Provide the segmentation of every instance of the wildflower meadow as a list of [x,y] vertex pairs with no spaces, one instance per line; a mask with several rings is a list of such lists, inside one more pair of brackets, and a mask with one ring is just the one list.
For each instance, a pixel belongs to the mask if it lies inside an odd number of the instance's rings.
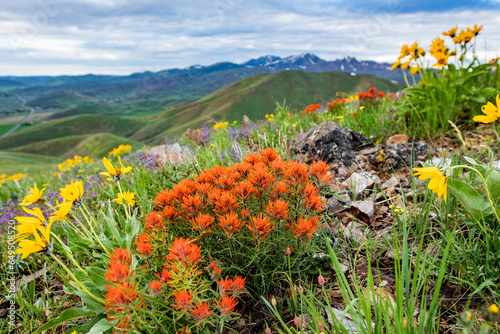
[[[104,156],[74,156],[40,173],[0,174],[2,284],[9,297],[2,299],[1,333],[361,333],[500,333],[500,79],[497,58],[486,62],[477,58],[475,40],[483,26],[476,26],[459,31],[457,26],[435,38],[429,48],[417,44],[404,45],[392,71],[403,71],[407,87],[395,93],[371,86],[362,91],[340,92],[329,101],[312,101],[300,111],[279,102],[262,120],[220,121],[204,124],[178,140],[191,154],[182,159],[162,160],[147,147],[138,151],[123,143]],[[332,161],[321,147],[306,148],[317,153],[315,158],[301,159],[290,149],[320,125],[331,123],[356,132],[369,144],[355,149],[349,164]],[[416,159],[410,146],[408,164],[396,170],[390,163],[392,146],[400,151],[407,142],[427,142],[422,159]],[[354,174],[379,178],[363,188]],[[391,146],[388,142],[397,135],[408,139]]]

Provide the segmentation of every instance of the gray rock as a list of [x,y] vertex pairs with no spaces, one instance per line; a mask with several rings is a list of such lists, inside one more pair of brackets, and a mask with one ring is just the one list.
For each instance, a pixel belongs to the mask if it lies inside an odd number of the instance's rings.
[[376,183],[380,183],[380,180],[378,176],[365,172],[359,172],[361,173],[354,172],[350,177],[350,178],[345,181],[346,186],[351,190],[355,191],[357,197],[367,189],[371,187]]
[[398,179],[394,176],[392,177],[381,185],[381,189],[383,190],[387,189],[391,187],[396,187],[400,184],[399,183]]
[[354,215],[358,218],[368,223],[372,222],[374,220],[375,210],[375,205],[373,201],[370,201],[367,200],[363,201],[355,201],[351,203],[351,208],[353,212]]
[[187,146],[182,146],[178,143],[167,145],[162,145],[154,147],[148,150],[148,154],[156,155],[159,163],[164,164],[167,162],[171,163],[174,162],[189,162],[194,158],[194,154],[192,150]]
[[340,213],[341,212],[348,208],[344,203],[334,196],[327,200],[327,202],[329,211],[333,213],[334,214]]
[[311,163],[315,161],[322,160],[330,164],[336,162],[341,162],[345,165],[349,165],[356,156],[356,151],[372,144],[369,139],[354,131],[344,128],[333,122],[324,122],[309,129],[305,134],[298,136],[297,140],[290,142],[290,152],[297,155],[297,160],[307,163]]
[[[394,170],[403,168],[407,167],[416,166],[416,161],[424,161],[428,159],[430,151],[430,148],[428,144],[422,141],[409,143],[395,144],[384,148],[385,157],[383,162],[389,170],[395,169]],[[378,154],[371,159],[373,160],[378,160]]]

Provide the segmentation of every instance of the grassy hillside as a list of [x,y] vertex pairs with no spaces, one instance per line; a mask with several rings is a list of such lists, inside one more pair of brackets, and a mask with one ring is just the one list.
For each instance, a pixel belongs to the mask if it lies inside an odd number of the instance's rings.
[[95,100],[91,97],[80,94],[73,91],[61,91],[59,92],[51,93],[37,98],[33,100],[29,101],[28,105],[34,107],[39,107],[43,109],[47,109],[51,108],[62,109],[67,108],[78,105],[91,103]]
[[197,128],[204,122],[224,120],[228,121],[241,120],[244,114],[251,119],[264,118],[265,114],[272,113],[277,102],[285,101],[292,109],[303,110],[308,104],[320,102],[325,104],[335,98],[337,92],[356,93],[360,91],[367,91],[369,87],[374,86],[379,91],[394,91],[399,90],[400,86],[383,79],[369,75],[360,75],[352,76],[348,73],[340,72],[333,72],[315,73],[299,71],[285,71],[276,73],[256,75],[229,85],[199,100],[182,106],[176,107],[151,117],[148,125],[134,134],[131,138],[140,141],[153,142],[161,142],[163,134],[174,137],[180,135],[188,128]]
[[98,133],[100,134],[82,135],[76,135],[61,137],[16,147],[8,150],[10,152],[15,152],[36,154],[54,156],[66,158],[76,155],[86,156],[105,156],[110,151],[121,144],[127,144],[132,146],[134,150],[141,148],[143,144],[126,138],[108,133]]
[[13,152],[0,151],[0,174],[30,173],[37,172],[48,169],[49,168],[53,168],[56,164],[61,162],[60,158],[44,156],[42,155]]
[[83,135],[103,133],[110,133],[124,137],[128,137],[141,128],[145,126],[145,122],[139,119],[135,119],[107,116],[80,115],[52,121],[42,124],[32,126],[16,132],[9,136],[0,140],[0,150],[4,150],[8,149],[37,143],[56,138],[61,138],[61,145],[63,145],[66,136]]

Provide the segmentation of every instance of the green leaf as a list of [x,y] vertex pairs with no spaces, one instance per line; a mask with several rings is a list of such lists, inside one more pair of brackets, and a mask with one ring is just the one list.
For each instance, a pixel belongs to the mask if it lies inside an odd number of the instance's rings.
[[106,318],[102,319],[93,326],[90,331],[85,334],[100,334],[104,333],[110,329],[114,327],[114,326],[118,321],[119,320],[115,320],[112,322],[108,322]]
[[[103,305],[98,302],[92,297],[83,291],[77,290],[80,287],[74,282],[70,280],[70,284],[75,287],[74,294],[78,295],[82,299],[85,304],[85,308],[97,314],[99,313],[103,313],[104,309],[104,305]],[[81,283],[96,297],[103,298],[101,293],[98,289],[93,282],[85,282]]]
[[66,321],[79,318],[90,316],[95,316],[96,314],[95,312],[81,308],[71,308],[62,312],[62,314],[58,317],[49,321],[33,333],[31,334],[37,334],[52,328]]
[[458,199],[468,212],[471,214],[474,219],[479,220],[486,216],[491,215],[493,211],[490,205],[484,200],[483,196],[479,193],[470,185],[464,182],[453,179],[449,179],[447,183],[449,192]]
[[132,242],[139,231],[141,227],[141,224],[135,215],[133,216],[132,216],[130,220],[126,222],[126,234],[127,232],[126,241],[126,249],[130,249],[131,247]]
[[100,291],[104,291],[105,289],[105,285],[107,284],[107,280],[105,279],[104,274],[107,271],[102,268],[94,267],[89,267],[91,268],[87,268],[87,270],[88,276]]
[[488,188],[492,196],[494,202],[496,206],[498,206],[500,202],[500,172],[497,168],[492,168],[487,171],[486,176],[486,185]]
[[75,331],[79,334],[83,334],[88,333],[95,324],[101,320],[106,318],[106,316],[102,314],[99,314],[93,318],[89,321],[81,325],[73,327],[69,329],[64,333],[66,334],[70,334],[74,332],[72,331]]

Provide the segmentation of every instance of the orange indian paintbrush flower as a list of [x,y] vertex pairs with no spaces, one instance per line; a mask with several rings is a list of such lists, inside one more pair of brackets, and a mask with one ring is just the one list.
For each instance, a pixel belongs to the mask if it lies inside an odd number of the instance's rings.
[[248,229],[252,232],[254,237],[258,243],[267,236],[267,234],[275,228],[270,222],[270,218],[266,217],[265,219],[262,214],[262,213],[257,217],[251,217],[251,222],[248,226]]

